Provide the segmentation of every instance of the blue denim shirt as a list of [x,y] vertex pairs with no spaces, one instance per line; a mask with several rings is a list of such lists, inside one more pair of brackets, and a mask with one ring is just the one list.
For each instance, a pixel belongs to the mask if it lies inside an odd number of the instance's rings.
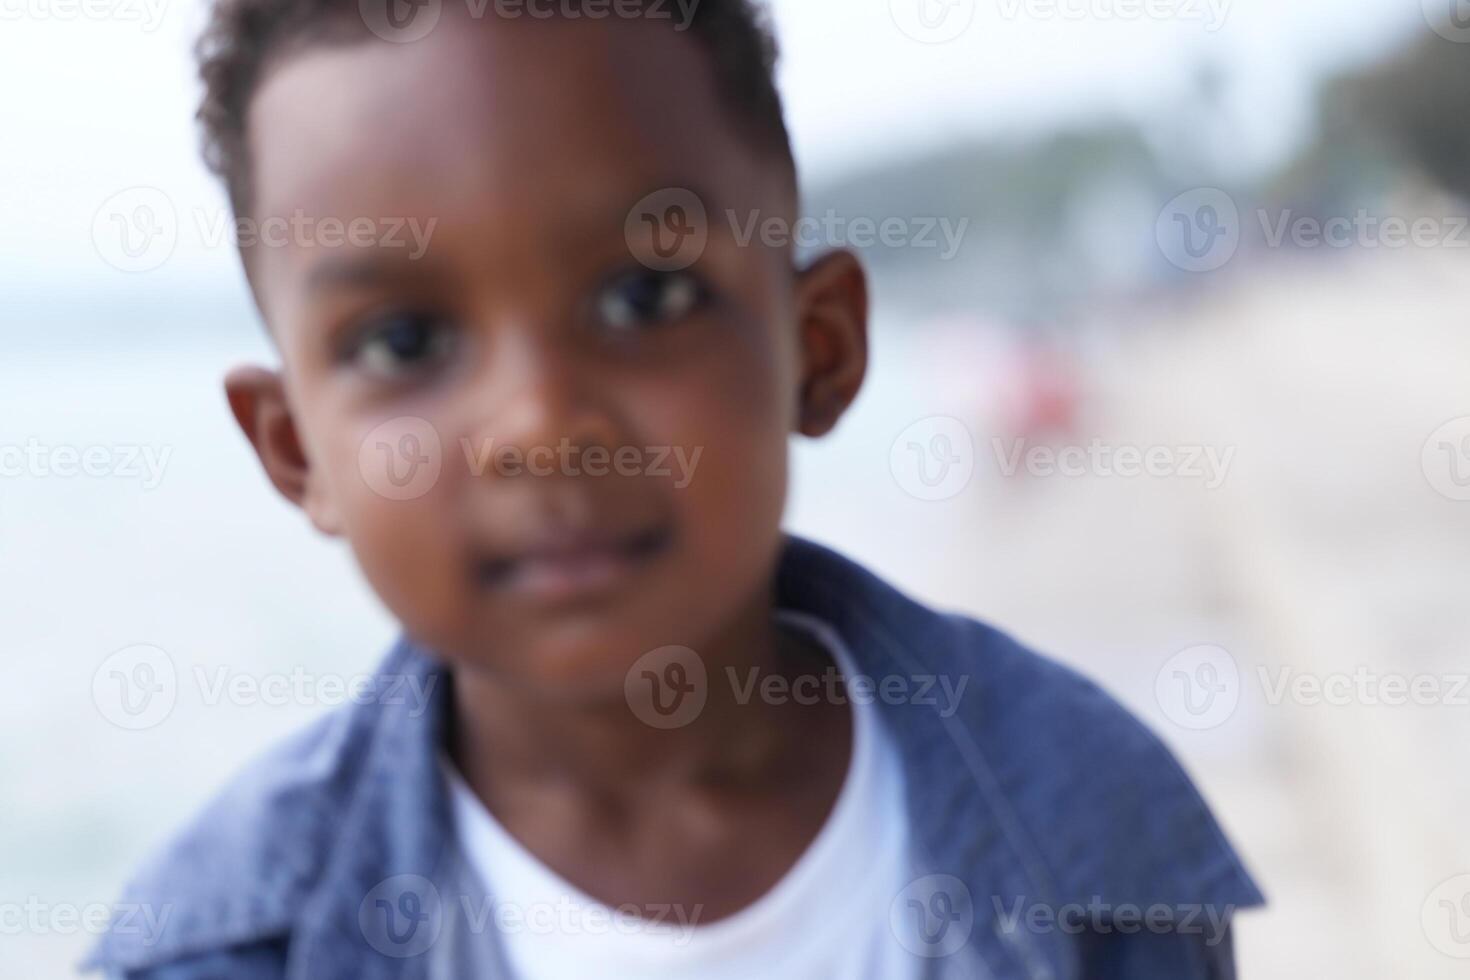
[[[821,617],[836,628],[867,678],[901,678],[911,697],[874,699],[905,764],[915,881],[895,901],[895,916],[915,916],[908,944],[929,977],[1226,979],[1234,976],[1230,923],[1234,912],[1263,900],[1181,767],[1154,735],[1092,683],[977,621],[924,608],[842,556],[795,537],[787,542],[777,574],[777,605]],[[142,869],[126,891],[120,914],[85,962],[110,976],[150,980],[330,980],[508,978],[493,930],[466,920],[459,900],[475,890],[456,843],[438,761],[449,687],[443,666],[406,640],[398,643],[378,670],[382,696],[341,708],[254,762]],[[968,683],[953,704],[922,690],[935,678]],[[426,705],[393,693],[430,691]]]

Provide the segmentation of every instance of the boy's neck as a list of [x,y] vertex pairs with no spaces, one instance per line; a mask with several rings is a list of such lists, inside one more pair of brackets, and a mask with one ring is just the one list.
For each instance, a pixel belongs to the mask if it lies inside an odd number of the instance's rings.
[[494,811],[498,799],[518,796],[521,789],[555,786],[628,813],[641,803],[709,785],[759,792],[763,783],[777,782],[790,767],[780,763],[801,747],[807,727],[820,721],[810,706],[767,703],[755,689],[738,690],[730,678],[764,678],[772,675],[819,674],[831,663],[811,639],[783,629],[775,618],[769,594],[761,594],[718,636],[701,644],[698,654],[706,667],[708,698],[696,718],[682,727],[661,730],[643,722],[620,693],[606,701],[584,702],[533,697],[485,672],[461,668],[454,673],[452,714],[447,747],[465,780]]

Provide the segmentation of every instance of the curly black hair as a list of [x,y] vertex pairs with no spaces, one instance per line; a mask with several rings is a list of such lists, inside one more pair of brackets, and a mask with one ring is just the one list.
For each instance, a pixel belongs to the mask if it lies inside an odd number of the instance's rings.
[[[203,155],[207,166],[224,181],[235,214],[249,214],[251,202],[250,158],[246,138],[246,119],[250,102],[268,70],[286,56],[313,45],[368,42],[375,38],[364,16],[366,0],[215,0],[207,27],[197,42],[196,51],[204,93],[196,116],[203,130]],[[795,172],[781,101],[774,78],[778,50],[762,9],[750,0],[690,0],[687,23],[675,26],[675,19],[659,12],[669,11],[669,0],[617,0],[621,9],[631,2],[653,19],[684,30],[705,49],[711,60],[718,92],[735,122],[762,148],[775,153],[782,165]],[[584,0],[557,0],[563,9],[576,9]]]

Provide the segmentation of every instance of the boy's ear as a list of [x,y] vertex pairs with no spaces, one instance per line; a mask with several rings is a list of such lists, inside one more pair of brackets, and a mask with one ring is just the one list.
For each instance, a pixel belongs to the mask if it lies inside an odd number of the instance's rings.
[[341,534],[340,522],[321,492],[302,447],[280,373],[261,367],[248,366],[231,369],[225,380],[225,391],[230,408],[240,428],[253,447],[271,482],[286,499],[304,510],[314,525],[325,535]]
[[818,437],[830,432],[858,394],[866,373],[868,353],[868,296],[866,276],[860,261],[850,251],[838,251],[822,256],[798,274],[797,301],[803,368],[800,396],[798,430],[805,436]]

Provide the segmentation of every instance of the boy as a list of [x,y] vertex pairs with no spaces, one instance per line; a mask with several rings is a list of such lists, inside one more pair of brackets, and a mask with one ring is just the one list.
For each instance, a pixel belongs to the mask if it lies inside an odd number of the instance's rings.
[[[241,245],[248,278],[281,359],[281,370],[237,369],[225,381],[230,406],[274,485],[325,534],[343,536],[405,634],[378,672],[380,697],[329,717],[248,769],[136,879],[129,899],[173,910],[164,934],[143,939],[115,926],[91,961],[124,978],[618,977],[1231,977],[1230,915],[1260,896],[1168,752],[1096,688],[978,623],[924,609],[837,555],[781,533],[790,434],[826,434],[857,395],[866,367],[867,285],[857,260],[841,251],[797,269],[789,247],[739,242],[716,214],[794,221],[798,191],[766,33],[745,0],[702,0],[681,23],[665,2],[410,8],[383,17],[349,0],[221,0],[201,47],[208,149],[239,217],[339,223],[362,233],[329,247],[302,233],[280,246]],[[418,255],[369,232],[414,223],[434,232]],[[432,692],[415,706],[387,692]]]

